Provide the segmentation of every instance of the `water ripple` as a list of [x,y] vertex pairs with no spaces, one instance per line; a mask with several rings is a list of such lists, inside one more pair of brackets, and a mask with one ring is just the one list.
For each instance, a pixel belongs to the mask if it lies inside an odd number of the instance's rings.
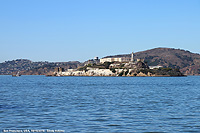
[[199,76],[189,77],[164,77],[150,77],[146,78],[142,77],[62,77],[22,76],[18,78],[13,78],[10,76],[0,76],[0,128],[3,129],[55,129],[65,130],[67,132],[136,132],[151,133],[174,132],[199,132],[200,128],[199,124],[200,118],[200,83]]

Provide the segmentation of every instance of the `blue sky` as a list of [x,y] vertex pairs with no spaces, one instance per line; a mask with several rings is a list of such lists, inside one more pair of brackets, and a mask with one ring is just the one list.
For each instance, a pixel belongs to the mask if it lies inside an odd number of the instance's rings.
[[0,0],[0,45],[1,49],[0,56],[0,62],[21,58],[36,61],[74,61],[72,60],[84,61],[95,56],[102,57],[109,55],[122,54],[141,51],[158,47],[181,48],[196,53],[200,53],[200,0],[31,0]]

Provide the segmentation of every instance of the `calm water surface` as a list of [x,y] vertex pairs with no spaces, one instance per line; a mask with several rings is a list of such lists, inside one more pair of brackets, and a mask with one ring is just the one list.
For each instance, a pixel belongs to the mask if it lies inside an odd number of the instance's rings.
[[65,130],[65,132],[200,132],[200,76],[180,77],[56,77],[34,76],[24,76],[18,77],[4,76],[0,76],[0,129],[54,129]]

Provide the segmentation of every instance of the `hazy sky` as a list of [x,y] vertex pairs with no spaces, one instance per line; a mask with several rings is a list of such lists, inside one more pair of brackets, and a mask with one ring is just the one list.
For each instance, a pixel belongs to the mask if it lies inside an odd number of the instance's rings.
[[0,46],[1,50],[0,55],[0,62],[21,58],[36,61],[70,61],[75,60],[84,61],[95,56],[101,57],[109,55],[132,53],[132,51],[136,52],[158,47],[165,47],[185,49],[196,53],[200,53],[200,0],[0,0]]

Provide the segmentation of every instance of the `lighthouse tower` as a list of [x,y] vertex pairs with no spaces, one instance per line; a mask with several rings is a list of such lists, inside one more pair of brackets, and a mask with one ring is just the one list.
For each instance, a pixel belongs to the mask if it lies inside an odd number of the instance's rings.
[[134,62],[134,55],[132,51],[131,56],[131,62]]

